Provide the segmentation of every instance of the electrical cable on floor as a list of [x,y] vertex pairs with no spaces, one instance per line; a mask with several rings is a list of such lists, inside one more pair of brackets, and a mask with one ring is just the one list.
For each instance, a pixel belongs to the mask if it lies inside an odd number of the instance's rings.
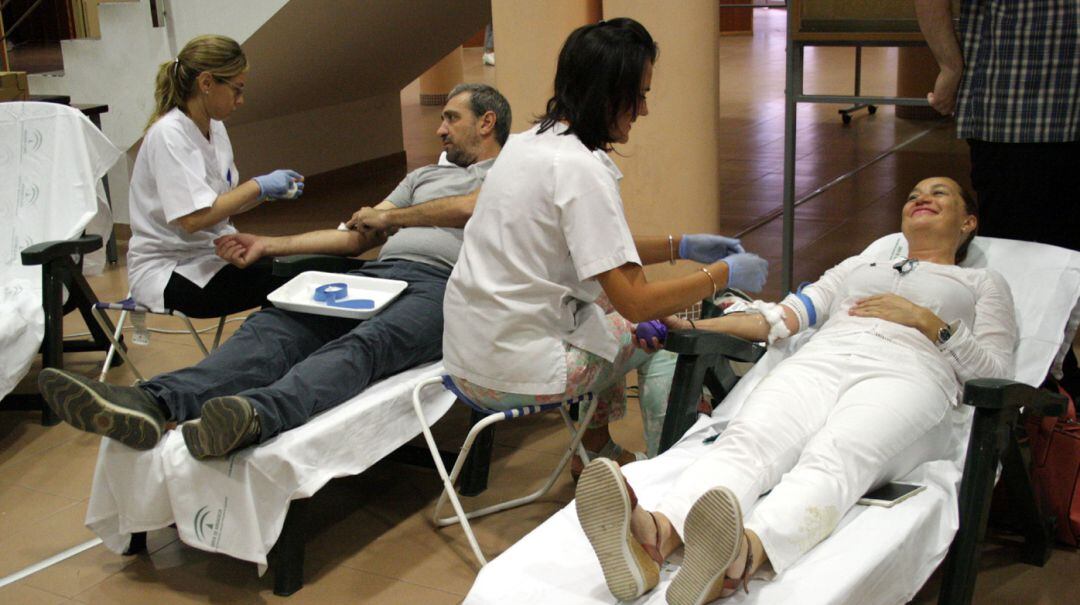
[[81,544],[77,545],[41,561],[0,579],[0,588],[18,581],[28,576],[81,553],[104,542],[99,538],[95,538]]
[[[147,328],[147,331],[155,334],[184,335],[190,334],[189,330],[174,330],[159,328]],[[79,332],[65,335],[65,340],[91,336],[91,332]],[[208,326],[208,327],[196,330],[196,333],[202,334],[217,330],[217,326]],[[245,320],[248,316],[244,315],[227,319],[225,323]],[[123,327],[123,330],[133,329],[133,325],[129,324]]]

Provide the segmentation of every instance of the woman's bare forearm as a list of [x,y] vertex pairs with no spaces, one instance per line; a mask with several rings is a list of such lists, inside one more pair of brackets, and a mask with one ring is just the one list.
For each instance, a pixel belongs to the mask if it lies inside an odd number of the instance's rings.
[[201,209],[179,218],[177,221],[182,228],[190,234],[213,226],[234,215],[243,213],[261,204],[259,185],[252,179],[235,188],[218,196],[211,207]]
[[[770,330],[770,326],[764,315],[753,311],[732,313],[719,317],[695,321],[697,329],[726,333],[741,338],[757,342],[767,341]],[[783,321],[791,335],[799,331],[798,320],[795,313],[785,305],[779,305],[783,313]]]
[[728,267],[725,262],[719,261],[706,266],[704,271],[699,270],[683,277],[653,282],[647,281],[642,267],[630,263],[596,276],[605,293],[618,313],[632,322],[647,321],[676,313],[726,287],[728,276]]
[[669,242],[669,236],[634,236],[634,242],[639,256],[645,265],[667,262],[680,259],[678,253],[682,238],[682,235],[672,235]]

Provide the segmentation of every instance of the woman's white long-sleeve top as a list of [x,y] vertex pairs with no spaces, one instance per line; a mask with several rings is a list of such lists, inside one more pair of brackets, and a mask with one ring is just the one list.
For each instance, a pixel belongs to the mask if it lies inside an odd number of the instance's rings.
[[[883,341],[911,351],[925,362],[928,370],[945,374],[959,385],[974,378],[1012,378],[1014,371],[1013,355],[1018,333],[1012,296],[1007,283],[1001,275],[991,269],[971,268],[927,262],[912,262],[898,271],[897,261],[883,261],[857,256],[848,259],[828,271],[818,280],[782,301],[798,313],[801,327],[820,326],[812,341],[856,334],[871,334]],[[953,329],[952,338],[939,347],[917,329],[882,319],[852,316],[847,313],[857,300],[883,293],[896,294],[932,311]]]

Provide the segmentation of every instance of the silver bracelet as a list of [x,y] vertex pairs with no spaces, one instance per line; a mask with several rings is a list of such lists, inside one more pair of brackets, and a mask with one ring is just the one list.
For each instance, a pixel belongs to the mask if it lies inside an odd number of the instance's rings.
[[712,299],[716,296],[718,289],[717,283],[711,273],[707,268],[703,266],[699,269],[706,274],[712,285]]
[[669,252],[669,264],[674,265],[676,264],[676,260],[674,254],[673,235],[669,234],[668,236]]

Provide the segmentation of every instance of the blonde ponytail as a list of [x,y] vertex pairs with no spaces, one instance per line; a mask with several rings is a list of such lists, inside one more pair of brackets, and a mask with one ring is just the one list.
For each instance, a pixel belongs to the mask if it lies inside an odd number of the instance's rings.
[[231,38],[217,35],[203,35],[192,39],[184,47],[175,59],[162,63],[159,67],[155,83],[155,110],[145,128],[150,128],[160,117],[175,108],[183,108],[186,101],[196,93],[196,80],[201,73],[208,72],[216,78],[224,80],[245,72],[248,67],[246,58],[239,44]]

